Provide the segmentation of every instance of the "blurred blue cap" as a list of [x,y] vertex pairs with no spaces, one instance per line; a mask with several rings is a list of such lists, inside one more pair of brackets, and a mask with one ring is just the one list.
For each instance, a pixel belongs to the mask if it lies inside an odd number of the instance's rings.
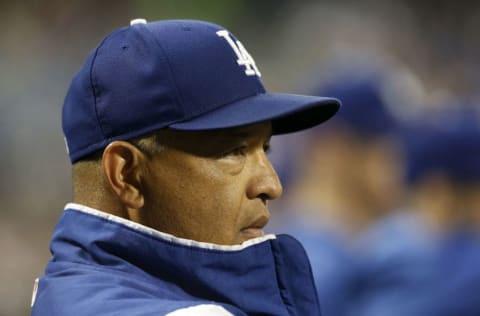
[[92,51],[83,66],[73,79],[64,102],[62,123],[68,150],[72,163],[106,146],[114,140],[127,140],[163,128],[187,131],[209,130],[234,127],[272,120],[272,134],[289,133],[314,126],[328,119],[337,112],[341,102],[332,98],[266,92],[260,78],[260,73],[252,57],[234,35],[218,25],[202,21],[186,20],[167,20],[148,23],[144,20],[135,20],[131,25],[112,32]]
[[336,123],[350,130],[354,133],[361,136],[379,136],[396,132],[397,128],[397,122],[384,101],[381,92],[381,79],[377,76],[358,76],[358,74],[351,74],[351,76],[345,75],[339,76],[329,81],[315,91],[319,94],[326,94],[339,99],[342,101],[342,107],[329,124],[330,127],[334,127]]
[[413,127],[406,131],[405,135],[407,154],[407,182],[413,183],[433,173],[440,173],[457,182],[464,183],[480,181],[480,123],[476,112],[468,110],[453,110],[443,114],[433,121],[427,121],[417,122]]

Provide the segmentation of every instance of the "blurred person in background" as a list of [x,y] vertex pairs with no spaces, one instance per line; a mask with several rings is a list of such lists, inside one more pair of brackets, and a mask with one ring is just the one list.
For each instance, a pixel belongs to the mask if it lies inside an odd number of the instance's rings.
[[435,236],[443,236],[446,232],[450,232],[460,228],[475,229],[474,221],[476,209],[480,206],[477,199],[480,180],[480,147],[478,146],[480,126],[479,115],[474,109],[458,109],[454,108],[424,119],[414,125],[406,135],[406,141],[408,150],[407,179],[411,204],[427,225],[428,230]]
[[347,239],[354,238],[372,223],[398,205],[402,197],[403,154],[397,135],[398,123],[387,106],[381,91],[383,77],[381,73],[367,73],[353,71],[338,74],[318,88],[317,94],[328,93],[344,100],[345,105],[327,129],[318,132],[310,138],[310,160],[305,169],[306,181],[297,185],[301,203],[306,205],[305,210],[311,209],[322,218],[322,225],[328,226]]
[[357,238],[374,223],[398,206],[402,198],[403,156],[401,147],[396,133],[398,124],[388,108],[381,93],[382,77],[380,73],[348,71],[336,74],[315,91],[319,93],[328,93],[342,100],[343,107],[322,131],[314,131],[308,135],[302,176],[294,183],[289,195],[291,206],[279,224],[303,242],[312,263],[312,267],[324,315],[345,315],[349,309],[349,299],[356,290],[358,273],[354,249]]
[[408,195],[405,208],[391,214],[376,224],[362,237],[361,280],[358,285],[351,315],[379,316],[384,315],[449,315],[480,315],[480,303],[478,297],[480,278],[480,241],[471,215],[479,211],[480,179],[480,122],[475,111],[453,109],[437,115],[430,114],[409,126],[404,135],[407,151],[407,173]]
[[480,291],[480,242],[477,217],[480,210],[480,144],[480,113],[476,107],[464,107],[457,107],[443,113],[431,130],[423,133],[419,138],[424,140],[417,144],[413,153],[413,165],[419,168],[414,187],[413,207],[418,213],[435,243],[436,255],[435,259],[438,266],[437,288],[432,299],[435,309],[431,315],[480,315],[480,301],[477,296]]

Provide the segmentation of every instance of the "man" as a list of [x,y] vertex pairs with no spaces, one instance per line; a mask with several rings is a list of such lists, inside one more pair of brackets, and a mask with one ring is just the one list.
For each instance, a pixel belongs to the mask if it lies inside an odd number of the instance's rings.
[[130,26],[111,33],[89,56],[85,64],[73,80],[65,100],[63,111],[63,129],[73,169],[74,203],[68,204],[54,232],[51,247],[53,255],[42,278],[37,282],[32,301],[32,315],[319,315],[320,311],[307,257],[299,243],[287,236],[264,235],[262,230],[269,218],[267,202],[280,196],[283,189],[266,155],[271,135],[293,132],[316,125],[328,119],[338,110],[339,102],[331,98],[266,93],[260,79],[260,73],[254,61],[243,45],[230,33],[219,26],[205,22],[180,20],[148,23],[143,20],[133,20]]

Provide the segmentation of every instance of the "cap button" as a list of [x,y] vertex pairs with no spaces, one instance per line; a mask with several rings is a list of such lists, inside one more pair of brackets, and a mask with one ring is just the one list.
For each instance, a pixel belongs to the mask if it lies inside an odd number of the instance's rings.
[[131,26],[137,24],[145,24],[147,23],[146,19],[140,18],[136,18],[138,19],[134,19],[130,21],[130,24]]

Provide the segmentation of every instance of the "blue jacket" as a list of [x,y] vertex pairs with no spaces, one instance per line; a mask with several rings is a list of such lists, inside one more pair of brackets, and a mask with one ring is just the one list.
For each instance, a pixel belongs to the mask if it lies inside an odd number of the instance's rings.
[[268,235],[247,241],[241,245],[227,246],[204,243],[178,238],[127,220],[77,204],[68,204],[54,232],[51,247],[52,256],[44,276],[40,278],[32,300],[32,316],[121,315],[204,315],[215,316],[226,315],[320,315],[320,310],[309,262],[302,246],[294,239],[286,235]]

